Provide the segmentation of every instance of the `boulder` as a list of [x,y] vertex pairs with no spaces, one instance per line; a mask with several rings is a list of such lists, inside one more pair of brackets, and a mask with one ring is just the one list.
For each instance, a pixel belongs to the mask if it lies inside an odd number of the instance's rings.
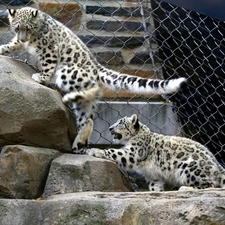
[[55,150],[44,148],[31,147],[27,146],[15,145],[10,146],[5,146],[2,150],[0,156],[0,198],[18,198],[31,199],[40,197],[43,192],[45,184],[48,174],[50,166],[52,160],[60,155],[60,152]]
[[115,163],[111,161],[97,158],[86,155],[82,155],[64,154],[54,160],[53,159],[51,166],[45,188],[43,196],[45,198],[49,196],[57,194],[78,192],[87,191],[113,191],[122,192],[131,191],[131,188],[128,183],[124,180]]
[[74,224],[79,225],[143,225],[225,225],[225,209],[224,205],[225,199],[225,190],[217,189],[219,190],[202,190],[179,192],[158,192],[154,193],[144,192],[129,193],[119,192],[115,193],[97,192],[80,192],[53,196],[47,200],[36,201],[32,200],[10,200],[0,199],[0,220],[2,225],[16,225],[20,224],[27,225],[48,225],[52,224],[63,225],[70,225]]
[[76,134],[76,129],[75,116],[71,114],[61,100],[61,95],[56,91],[35,82],[31,77],[31,75],[36,72],[28,65],[20,61],[15,60],[11,58],[0,56],[0,138],[0,147],[11,144],[19,144],[31,146],[36,146],[55,149],[63,152],[67,152],[71,151],[71,146]]

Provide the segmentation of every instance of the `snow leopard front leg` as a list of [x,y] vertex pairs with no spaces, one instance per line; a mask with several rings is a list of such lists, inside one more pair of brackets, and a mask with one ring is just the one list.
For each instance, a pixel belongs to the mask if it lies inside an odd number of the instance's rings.
[[135,170],[136,167],[138,163],[138,159],[139,159],[138,153],[136,154],[132,152],[128,149],[116,149],[112,148],[103,150],[95,148],[94,148],[87,150],[87,154],[95,157],[100,158],[108,159],[115,162],[120,168],[126,170],[126,171],[130,171]]
[[20,42],[16,40],[18,38],[14,38],[10,43],[3,45],[0,46],[0,54],[4,54],[2,55],[7,54],[15,52],[14,51],[22,49],[22,46]]
[[48,85],[50,82],[52,76],[54,75],[56,67],[58,62],[57,60],[57,56],[56,54],[52,54],[46,53],[44,51],[40,53],[38,50],[37,54],[38,56],[38,60],[41,68],[41,72],[39,73],[35,73],[32,75],[32,79],[41,84]]

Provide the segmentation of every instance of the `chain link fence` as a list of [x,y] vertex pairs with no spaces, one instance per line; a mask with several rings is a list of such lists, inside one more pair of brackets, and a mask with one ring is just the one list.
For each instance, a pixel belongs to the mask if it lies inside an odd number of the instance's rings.
[[[225,156],[224,147],[225,141],[224,110],[224,64],[225,44],[224,40],[225,28],[225,23],[202,14],[182,8],[160,0],[118,1],[113,0],[85,1],[72,0],[44,1],[0,0],[0,44],[5,44],[13,35],[8,27],[6,8],[18,8],[27,5],[43,10],[62,22],[76,33],[86,44],[91,50],[101,64],[121,72],[144,77],[155,78],[174,78],[186,76],[189,80],[189,88],[183,92],[167,96],[142,96],[121,92],[104,91],[104,96],[95,115],[95,127],[90,141],[91,145],[108,146],[112,144],[112,139],[107,128],[118,119],[124,116],[129,116],[133,113],[137,113],[141,121],[153,131],[170,135],[180,135],[189,137],[207,146],[214,154],[221,164],[225,166]],[[36,61],[25,53],[16,53],[12,56],[26,61],[36,68]]]

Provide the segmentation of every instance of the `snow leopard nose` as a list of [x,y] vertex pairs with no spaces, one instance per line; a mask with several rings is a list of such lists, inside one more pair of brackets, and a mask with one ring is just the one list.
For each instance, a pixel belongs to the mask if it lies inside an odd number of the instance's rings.
[[22,42],[24,43],[25,42],[28,40],[28,37],[26,33],[24,32],[19,32],[18,35],[18,39]]
[[24,43],[28,40],[25,39],[21,39],[20,41]]

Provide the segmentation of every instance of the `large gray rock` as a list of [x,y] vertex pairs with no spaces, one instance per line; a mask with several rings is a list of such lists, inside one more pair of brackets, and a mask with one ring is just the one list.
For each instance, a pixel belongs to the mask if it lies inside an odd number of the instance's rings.
[[86,155],[63,154],[63,155],[59,157],[52,161],[51,167],[49,173],[44,192],[44,198],[51,195],[57,194],[78,192],[87,191],[124,191],[131,191],[129,184],[125,182],[115,163],[107,160],[101,159]]
[[72,140],[75,138],[76,132],[75,118],[69,112],[62,102],[60,94],[56,91],[39,84],[32,80],[31,76],[35,71],[28,65],[16,60],[2,56],[0,56],[0,138],[0,147],[9,144],[22,144],[32,146],[37,146],[56,149],[65,152],[71,151]]
[[225,190],[204,190],[202,191],[175,192],[153,193],[146,192],[138,193],[116,193],[94,192],[87,192],[59,195],[51,197],[49,200],[36,201],[30,200],[8,200],[0,199],[0,217],[1,225],[55,225],[105,225],[225,225]]
[[45,148],[41,148],[25,146],[13,145],[15,146],[5,146],[2,150],[0,156],[0,198],[20,198],[31,199],[35,198],[40,197],[43,192],[45,184],[48,174],[50,166],[52,160],[60,155],[60,152],[55,150]]

